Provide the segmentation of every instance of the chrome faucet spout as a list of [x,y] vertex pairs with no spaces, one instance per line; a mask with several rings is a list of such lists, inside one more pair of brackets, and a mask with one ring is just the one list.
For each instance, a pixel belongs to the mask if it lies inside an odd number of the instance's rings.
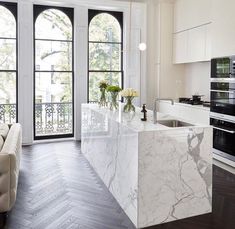
[[173,99],[165,98],[156,98],[154,102],[153,118],[153,123],[156,124],[157,122],[157,102],[162,100],[167,101],[171,101],[171,104],[174,105],[174,100]]

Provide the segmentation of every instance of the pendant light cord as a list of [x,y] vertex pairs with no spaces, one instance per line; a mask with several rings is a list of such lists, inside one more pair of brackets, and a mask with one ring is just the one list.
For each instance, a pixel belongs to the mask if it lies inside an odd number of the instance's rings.
[[131,38],[132,38],[131,34],[132,20],[132,10],[133,0],[130,0],[130,4],[129,15],[130,16],[129,19],[129,54],[131,50]]

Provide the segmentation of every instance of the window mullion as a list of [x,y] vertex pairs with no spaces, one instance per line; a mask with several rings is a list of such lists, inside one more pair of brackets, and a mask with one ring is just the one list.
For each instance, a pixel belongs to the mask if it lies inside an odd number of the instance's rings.
[[[94,10],[89,10],[89,14],[88,16],[89,20],[88,37],[88,102],[94,101],[98,101],[97,95],[99,94],[99,90],[98,85],[99,81],[104,79],[108,81],[108,83],[114,84],[123,85],[123,51],[122,53],[123,45],[123,33],[122,35],[123,27],[123,13],[121,12]],[[92,55],[96,59],[91,60]],[[115,40],[121,40],[121,42],[113,41]],[[111,69],[109,70],[101,70],[103,69]],[[110,70],[112,69],[119,69],[117,70]]]

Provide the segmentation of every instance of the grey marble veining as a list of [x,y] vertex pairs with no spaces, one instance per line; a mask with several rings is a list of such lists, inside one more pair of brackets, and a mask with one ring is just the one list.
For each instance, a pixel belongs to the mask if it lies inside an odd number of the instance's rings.
[[138,190],[139,196],[138,203],[139,213],[138,226],[143,227],[162,223],[211,212],[211,197],[212,187],[211,185],[212,173],[211,139],[212,137],[210,128],[187,128],[168,131],[155,131],[145,132],[140,134],[139,151],[139,181]]
[[[140,122],[141,114],[138,109],[134,116],[122,113],[121,110],[117,111],[109,111],[108,109],[100,108],[96,105],[92,105],[82,104],[82,151],[95,170],[137,228],[141,228],[184,218],[203,214],[211,212],[212,174],[212,128],[208,126],[195,126],[176,128],[171,128],[160,125],[155,125],[150,122]],[[161,119],[168,119],[172,117],[161,114],[157,116]]]
[[82,121],[83,125],[82,130],[82,151],[90,163],[118,202],[135,225],[137,225],[137,201],[138,157],[138,133],[117,122],[115,116],[117,112],[104,112],[103,114],[88,108],[90,107],[83,106],[82,112]]

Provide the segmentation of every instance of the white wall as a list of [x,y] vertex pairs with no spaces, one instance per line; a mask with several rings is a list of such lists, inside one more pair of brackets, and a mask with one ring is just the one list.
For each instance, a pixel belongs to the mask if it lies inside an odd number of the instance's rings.
[[18,76],[18,122],[22,125],[23,133],[22,137],[23,143],[28,144],[32,143],[33,135],[33,37],[30,36],[30,34],[33,34],[33,22],[32,24],[33,16],[33,6],[30,2],[24,1],[18,4],[18,65],[19,63]]
[[201,99],[209,101],[210,99],[210,62],[196,62],[198,63],[185,64],[185,79],[184,87],[185,89],[184,94],[186,97],[190,97],[194,94],[197,93],[201,95],[206,95]]
[[184,65],[173,65],[173,35],[174,19],[173,14],[174,6],[172,2],[164,2],[160,4],[160,28],[159,32],[160,38],[160,72],[159,77],[158,94],[160,98],[171,98],[176,99],[183,95],[184,87]]
[[157,96],[158,75],[159,73],[159,59],[158,50],[160,50],[159,37],[158,39],[159,23],[159,18],[156,16],[159,15],[159,8],[157,2],[157,1],[152,0],[148,0],[147,7],[147,51],[146,49],[147,57],[147,97],[146,101],[148,109],[149,107],[150,109],[154,100]]
[[147,0],[147,24],[148,38],[147,47],[148,45],[147,54],[147,105],[150,110],[153,106],[154,100],[157,97],[166,97],[175,99],[183,95],[184,91],[184,65],[173,65],[173,30],[174,26],[173,9],[173,1],[169,0],[162,1],[152,0]]

